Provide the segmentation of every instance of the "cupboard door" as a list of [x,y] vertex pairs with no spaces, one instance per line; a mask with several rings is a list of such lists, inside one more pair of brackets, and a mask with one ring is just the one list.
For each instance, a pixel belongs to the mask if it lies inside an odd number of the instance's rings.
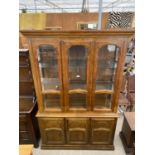
[[62,43],[62,49],[64,49],[63,53],[62,51],[63,59],[63,68],[64,84],[65,98],[66,110],[85,110],[89,109],[90,106],[88,106],[90,103],[90,98],[91,80],[91,76],[90,65],[92,60],[91,59],[92,48],[91,47],[91,42],[87,41],[78,41],[74,40],[69,42],[66,42],[68,41]]
[[87,144],[88,142],[88,135],[89,123],[89,119],[85,118],[67,118],[67,143],[70,144]]
[[104,118],[92,118],[91,121],[91,143],[94,144],[112,144],[113,142],[114,133],[115,127],[116,126],[115,119],[107,118],[108,119]]
[[[39,103],[41,103],[41,106],[38,106],[43,108],[46,110],[51,111],[49,110],[54,111],[54,110],[59,111],[63,110],[63,95],[61,66],[61,59],[60,46],[60,42],[59,40],[45,39],[44,40],[38,39],[39,40],[35,39],[33,45],[33,53],[32,57],[37,61],[34,62],[36,67],[35,66],[34,76],[37,76],[35,84],[38,90],[37,95],[38,93],[39,99]],[[40,80],[38,82],[38,78],[39,76]]]
[[110,110],[112,109],[113,99],[114,90],[117,84],[117,80],[116,77],[118,73],[118,64],[120,52],[120,47],[119,49],[120,44],[119,42],[114,44],[115,43],[108,43],[104,41],[105,42],[96,42],[95,46],[94,61],[93,81],[93,90],[92,94],[93,100],[92,98],[93,105],[93,109],[96,110]]
[[42,139],[42,143],[44,144],[48,144],[46,145],[51,144],[55,145],[58,144],[64,144],[65,142],[64,126],[64,119],[62,118],[39,118],[39,122],[41,133]]

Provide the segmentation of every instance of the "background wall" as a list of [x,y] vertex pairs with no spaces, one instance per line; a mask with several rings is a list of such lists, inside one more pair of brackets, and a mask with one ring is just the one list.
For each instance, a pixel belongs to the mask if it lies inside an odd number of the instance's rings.
[[45,28],[46,20],[46,14],[44,13],[23,13],[19,14],[19,29],[22,30],[27,30],[25,29],[30,30],[34,29],[38,30],[41,30]]
[[[77,23],[81,23],[94,22],[98,23],[98,13],[23,13],[19,14],[19,29],[22,30],[39,30],[52,29],[57,27],[62,29],[59,30],[77,30]],[[102,30],[105,30],[107,26],[110,13],[107,12],[102,14]],[[27,48],[27,45],[26,40],[20,33],[19,44],[19,48]],[[132,22],[132,27],[134,27],[134,19]]]
[[[98,13],[50,13],[46,15],[46,27],[62,27],[62,30],[77,30],[77,23],[82,22],[96,22],[97,24],[98,20]],[[104,13],[102,16],[102,29],[104,29],[107,22],[106,23],[109,14],[108,13]]]
[[[46,13],[48,14],[42,13],[21,13],[19,16],[19,26],[20,30],[27,30],[34,29],[38,30],[43,29],[50,27],[61,27],[63,31],[64,30],[77,30],[77,23],[80,22],[98,22],[98,13]],[[108,19],[109,13],[103,13],[102,18],[102,29],[104,29]]]

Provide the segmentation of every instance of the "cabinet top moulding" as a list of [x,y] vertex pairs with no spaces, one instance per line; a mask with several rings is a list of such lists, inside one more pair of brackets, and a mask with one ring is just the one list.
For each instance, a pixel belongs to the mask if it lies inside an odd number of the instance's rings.
[[82,37],[83,36],[110,36],[118,35],[125,36],[130,36],[134,35],[135,30],[114,30],[98,31],[58,31],[42,30],[24,30],[20,31],[23,35],[28,37],[29,36],[33,37],[34,36],[57,36],[61,37],[66,36],[74,37],[78,36]]

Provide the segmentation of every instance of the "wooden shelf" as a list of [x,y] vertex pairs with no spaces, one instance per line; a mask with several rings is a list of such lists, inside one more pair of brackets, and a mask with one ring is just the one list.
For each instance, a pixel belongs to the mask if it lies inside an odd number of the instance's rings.
[[118,118],[119,117],[118,113],[111,113],[113,112],[105,113],[93,112],[89,111],[91,112],[86,111],[74,112],[62,112],[61,114],[56,112],[52,112],[52,113],[49,111],[45,111],[47,112],[40,112],[42,113],[38,112],[36,116],[37,117],[58,117],[62,118],[67,117],[74,117],[72,118],[76,117],[80,118],[78,117],[84,117],[88,118],[93,117],[101,117],[112,118],[110,117],[114,118]]
[[95,94],[113,94],[115,92],[112,90],[95,90]]
[[61,94],[61,91],[59,90],[44,90],[43,89],[42,94]]
[[78,93],[81,94],[87,94],[89,92],[87,90],[81,89],[72,89],[74,90],[69,90],[69,92],[67,93],[72,94]]

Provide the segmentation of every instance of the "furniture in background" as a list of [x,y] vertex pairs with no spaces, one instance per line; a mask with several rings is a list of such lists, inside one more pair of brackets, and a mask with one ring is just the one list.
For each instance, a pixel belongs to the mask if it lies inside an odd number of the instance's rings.
[[[124,74],[122,84],[120,95],[119,102],[120,109],[122,112],[125,111],[133,111],[134,107],[133,109],[135,94],[134,96],[135,92],[135,83],[133,79],[134,75],[131,74],[134,74],[135,64],[135,38],[132,38],[129,43],[128,45],[128,49],[126,54],[124,70]],[[122,108],[124,109],[126,110],[122,110]]]
[[38,147],[39,131],[38,122],[36,117],[35,117],[37,110],[38,112],[37,100],[36,102],[35,92],[34,88],[33,81],[29,59],[29,51],[26,49],[20,49],[19,52],[19,143],[22,144],[34,144],[34,147]]
[[135,155],[135,144],[134,142],[133,147],[132,155]]
[[41,149],[114,149],[114,137],[117,119],[118,117],[117,110],[122,78],[123,66],[128,45],[130,39],[134,33],[134,31],[115,31],[111,30],[98,32],[94,31],[45,31],[20,31],[29,42],[30,57],[36,93],[38,101],[39,110],[37,114],[39,123],[42,141]]
[[130,108],[130,103],[127,97],[127,79],[126,75],[123,75],[123,77],[121,87],[119,99],[119,109],[121,112],[128,111]]
[[135,105],[135,75],[129,75],[128,77],[127,92],[127,97],[130,103],[130,111],[134,111]]
[[33,145],[19,145],[19,155],[34,155],[32,153]]
[[135,142],[135,112],[125,112],[124,115],[124,120],[121,132],[120,133],[120,137],[121,139],[126,153],[129,153],[134,152],[135,146],[134,148]]

